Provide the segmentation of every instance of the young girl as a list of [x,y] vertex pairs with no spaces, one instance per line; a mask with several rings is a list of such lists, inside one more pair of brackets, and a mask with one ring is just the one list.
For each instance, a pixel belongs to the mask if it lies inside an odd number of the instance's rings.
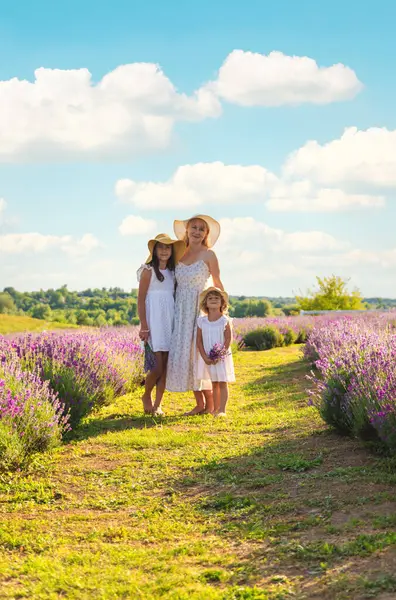
[[197,368],[197,378],[202,379],[211,379],[213,387],[214,415],[221,417],[226,416],[226,407],[228,399],[228,382],[234,382],[235,378],[232,354],[230,348],[232,337],[231,321],[225,314],[228,307],[228,295],[218,288],[211,287],[200,294],[200,308],[207,315],[198,317],[197,324],[197,345],[199,352]]
[[[147,375],[145,385],[145,392],[142,398],[145,414],[163,415],[161,403],[165,387],[167,363],[174,318],[174,301],[175,281],[174,272],[176,264],[185,251],[185,242],[171,239],[167,234],[160,234],[147,242],[150,254],[145,264],[141,266],[137,273],[139,282],[138,303],[138,313],[141,325],[139,336],[142,341],[149,345],[155,356],[155,364]],[[151,394],[155,385],[156,387],[155,401],[153,406]]]

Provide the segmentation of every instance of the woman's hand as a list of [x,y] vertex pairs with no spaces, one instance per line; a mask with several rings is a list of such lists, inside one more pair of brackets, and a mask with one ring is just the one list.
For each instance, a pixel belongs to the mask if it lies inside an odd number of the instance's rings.
[[216,363],[211,359],[209,357],[205,357],[207,358],[204,358],[204,360],[207,365],[212,365]]
[[139,337],[143,342],[147,342],[149,337],[149,330],[146,328],[141,327],[139,333]]

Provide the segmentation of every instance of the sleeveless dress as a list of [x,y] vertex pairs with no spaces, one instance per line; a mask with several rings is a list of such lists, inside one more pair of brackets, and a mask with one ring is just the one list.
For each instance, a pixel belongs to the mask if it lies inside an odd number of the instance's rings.
[[175,274],[177,284],[175,306],[175,319],[168,362],[166,386],[167,390],[173,392],[183,392],[191,390],[197,391],[212,388],[211,381],[200,380],[196,374],[196,363],[197,351],[196,344],[197,318],[199,314],[199,294],[210,285],[212,280],[208,267],[202,259],[190,265],[186,265],[180,262],[176,266]]
[[138,271],[138,280],[140,280],[141,273],[146,269],[151,270],[151,278],[145,301],[146,315],[147,323],[150,330],[148,343],[154,352],[163,351],[168,353],[171,343],[171,338],[174,321],[174,302],[175,274],[168,269],[160,270],[164,277],[164,281],[159,281],[153,268],[147,265],[142,265]]
[[[207,365],[198,351],[197,364],[197,377],[204,379],[209,379],[215,382],[235,382],[235,377],[233,359],[231,351],[226,357],[215,365]],[[215,321],[209,321],[208,316],[202,316],[198,318],[197,325],[202,331],[203,345],[207,355],[216,343],[224,346],[224,333],[226,325],[232,321],[224,315]]]

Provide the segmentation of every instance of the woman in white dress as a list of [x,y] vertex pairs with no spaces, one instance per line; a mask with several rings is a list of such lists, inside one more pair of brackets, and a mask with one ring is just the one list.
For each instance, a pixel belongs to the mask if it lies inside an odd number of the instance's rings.
[[185,415],[195,415],[213,411],[213,400],[212,385],[210,380],[200,380],[196,373],[196,364],[197,350],[196,346],[197,324],[197,318],[199,314],[199,294],[212,284],[223,290],[218,261],[216,255],[211,249],[216,242],[220,234],[220,224],[214,219],[206,215],[197,215],[189,219],[182,221],[178,220],[174,221],[174,230],[177,238],[185,242],[187,247],[185,253],[176,266],[175,275],[177,284],[176,291],[174,328],[171,340],[166,381],[166,389],[172,392],[184,392],[193,390],[196,403],[195,407]]
[[[146,262],[138,271],[139,288],[138,297],[138,312],[141,324],[139,335],[142,341],[149,346],[155,357],[152,365],[150,365],[145,384],[145,392],[142,398],[145,414],[151,414],[162,415],[161,403],[165,387],[166,371],[174,320],[175,267],[178,260],[185,250],[185,245],[183,241],[173,240],[166,234],[160,234],[147,242],[150,254]],[[154,386],[156,386],[156,398],[153,406],[151,396]]]

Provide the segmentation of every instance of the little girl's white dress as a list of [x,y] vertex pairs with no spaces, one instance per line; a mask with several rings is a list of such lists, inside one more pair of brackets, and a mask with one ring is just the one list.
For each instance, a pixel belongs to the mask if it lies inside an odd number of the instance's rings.
[[149,330],[150,330],[148,342],[154,353],[160,351],[167,352],[170,350],[172,331],[174,322],[174,301],[175,279],[174,272],[167,269],[160,271],[164,277],[163,282],[159,281],[153,268],[148,265],[142,265],[137,273],[138,281],[140,281],[141,274],[146,269],[151,271],[151,278],[145,301],[146,317]]
[[[199,352],[197,360],[197,377],[200,379],[209,379],[213,382],[235,382],[235,377],[233,359],[231,349],[227,356],[214,365],[207,365],[204,361]],[[227,324],[231,324],[231,320],[223,314],[217,321],[209,321],[208,316],[200,316],[197,320],[197,325],[202,331],[203,344],[205,352],[207,356],[215,344],[224,345],[224,334]]]

